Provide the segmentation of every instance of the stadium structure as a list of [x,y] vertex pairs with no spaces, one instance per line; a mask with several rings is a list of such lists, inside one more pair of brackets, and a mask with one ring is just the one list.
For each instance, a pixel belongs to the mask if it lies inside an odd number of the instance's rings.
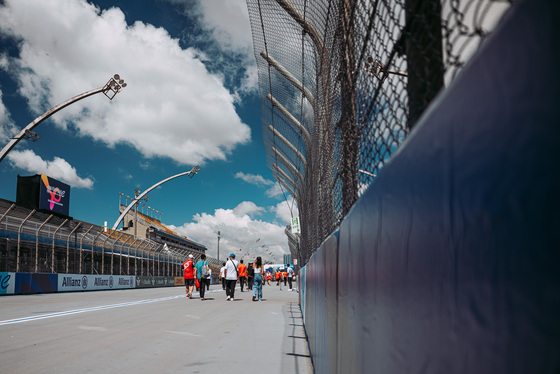
[[[204,245],[177,233],[162,224],[160,220],[133,209],[125,215],[124,224],[120,230],[114,230],[70,217],[66,214],[45,209],[34,202],[37,191],[23,193],[22,181],[18,179],[18,198],[16,202],[0,199],[0,272],[115,275],[150,276],[182,277],[182,264],[190,253],[196,260],[208,250]],[[208,258],[214,277],[218,275],[220,266],[217,259]],[[125,206],[120,204],[120,212],[124,211]],[[42,174],[28,178],[41,178]],[[50,178],[50,184],[56,181]]]

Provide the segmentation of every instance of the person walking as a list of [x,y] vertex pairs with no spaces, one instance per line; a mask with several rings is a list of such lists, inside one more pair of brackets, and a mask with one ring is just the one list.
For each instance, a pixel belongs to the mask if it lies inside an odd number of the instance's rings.
[[209,277],[208,279],[207,286],[207,290],[209,290],[210,285],[212,281],[212,269],[208,266]]
[[244,285],[247,279],[247,266],[243,263],[243,259],[241,259],[238,268],[239,277],[240,285],[240,289],[242,293],[243,291]]
[[287,275],[289,287],[289,291],[292,291],[293,287],[292,283],[293,281],[294,270],[293,269],[293,265],[290,264],[287,270],[288,274]]
[[287,284],[288,272],[286,268],[284,268],[282,272],[282,279],[284,283],[284,286],[288,285]]
[[204,298],[206,289],[209,282],[209,265],[206,259],[206,254],[201,254],[200,260],[196,263],[195,268],[195,273],[200,285],[199,289],[200,298],[203,302]]
[[281,278],[281,274],[280,269],[277,269],[275,273],[275,277],[277,285],[277,286],[279,285],[281,281],[280,276]]
[[226,287],[225,276],[226,263],[224,261],[220,270],[219,277],[220,278],[223,290],[225,290]]
[[253,264],[254,275],[253,284],[253,292],[252,301],[262,301],[262,290],[264,273],[264,269],[262,264],[262,260],[260,256],[258,256]]
[[184,277],[186,290],[186,294],[188,298],[192,298],[192,293],[194,288],[195,282],[195,277],[193,261],[193,255],[189,254],[187,260],[183,263]]
[[249,263],[247,269],[247,275],[248,285],[248,289],[251,290],[253,289],[254,273],[253,264],[251,263]]
[[227,298],[226,300],[230,301],[234,301],[234,295],[236,283],[239,275],[238,270],[239,263],[235,259],[235,254],[231,253],[229,257],[228,261],[226,261],[226,268],[224,273],[225,277],[226,287],[226,294]]

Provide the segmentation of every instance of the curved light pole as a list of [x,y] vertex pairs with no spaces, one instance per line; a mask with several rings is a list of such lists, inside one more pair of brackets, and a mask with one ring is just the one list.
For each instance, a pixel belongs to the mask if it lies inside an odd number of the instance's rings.
[[200,169],[197,165],[190,170],[191,171],[180,173],[165,179],[155,184],[146,190],[135,197],[123,212],[114,224],[111,230],[116,230],[118,226],[122,220],[133,206],[146,195],[146,194],[162,184],[168,181],[184,175],[188,175],[192,178]]
[[259,238],[255,240],[252,240],[242,245],[239,249],[240,252],[243,248],[244,247],[249,244],[251,244],[251,243],[260,241],[260,238]]
[[2,161],[11,149],[13,149],[18,142],[23,139],[33,139],[35,142],[40,136],[31,131],[33,129],[46,119],[62,109],[76,102],[93,95],[100,93],[104,93],[110,100],[127,85],[120,77],[118,74],[115,74],[104,86],[75,96],[52,108],[38,117],[24,128],[13,138],[7,144],[0,152],[0,162]]
[[252,248],[246,253],[241,256],[241,259],[243,259],[247,257],[254,252],[255,252],[255,255],[259,250],[263,250],[262,249],[267,246],[266,245],[262,245],[254,248]]

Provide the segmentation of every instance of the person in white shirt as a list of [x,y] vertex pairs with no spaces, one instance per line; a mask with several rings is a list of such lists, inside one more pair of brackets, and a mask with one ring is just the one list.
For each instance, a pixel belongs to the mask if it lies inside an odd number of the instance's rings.
[[222,268],[221,266],[219,277],[220,277],[223,290],[225,290],[225,274],[226,264],[224,261]]
[[235,259],[235,254],[231,253],[228,260],[226,262],[225,276],[226,284],[226,293],[227,299],[225,299],[229,301],[234,300],[234,296],[235,288],[238,277],[238,272],[237,268],[239,264]]
[[292,291],[293,287],[292,284],[294,272],[293,267],[293,265],[290,265],[287,270],[288,270],[288,277],[289,291]]

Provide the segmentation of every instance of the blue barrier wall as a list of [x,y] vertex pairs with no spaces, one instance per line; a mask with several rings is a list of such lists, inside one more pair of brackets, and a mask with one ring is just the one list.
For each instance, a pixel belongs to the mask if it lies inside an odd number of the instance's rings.
[[171,287],[179,285],[177,281],[184,279],[180,277],[154,276],[112,275],[72,274],[42,273],[12,273],[0,272],[0,295],[28,294],[43,293],[107,290],[155,287]]
[[532,0],[517,2],[469,65],[424,115],[406,142],[386,166],[341,224],[339,232],[324,242],[305,267],[304,319],[316,373],[560,373],[560,113],[560,3],[556,0]]

